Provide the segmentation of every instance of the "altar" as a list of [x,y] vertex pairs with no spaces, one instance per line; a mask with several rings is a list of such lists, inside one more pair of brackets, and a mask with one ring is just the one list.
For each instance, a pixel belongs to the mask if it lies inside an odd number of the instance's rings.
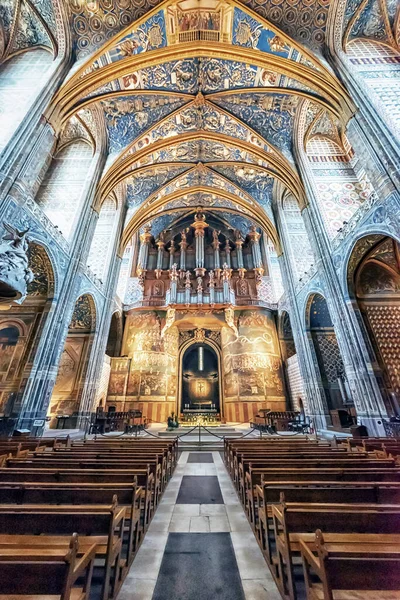
[[186,424],[191,425],[219,426],[221,422],[221,418],[219,412],[215,409],[201,409],[203,408],[196,409],[191,409],[183,409],[181,417],[181,422]]

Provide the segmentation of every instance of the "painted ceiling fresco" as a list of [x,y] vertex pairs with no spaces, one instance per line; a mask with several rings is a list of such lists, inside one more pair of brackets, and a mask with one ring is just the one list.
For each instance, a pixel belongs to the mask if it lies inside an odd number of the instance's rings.
[[119,151],[124,148],[147,129],[181,106],[185,103],[185,99],[175,96],[165,96],[161,95],[153,96],[150,95],[136,96],[125,96],[114,98],[105,102],[100,102],[103,108],[106,121],[109,139],[109,144],[111,152]]
[[57,30],[53,4],[50,0],[33,0],[29,2],[25,0],[2,0],[0,3],[0,59],[8,58],[24,50],[37,46],[48,48],[52,52],[57,55]]
[[[0,4],[0,14],[5,46],[9,44],[10,32],[14,30],[10,53],[29,47],[43,44],[53,49],[53,41],[57,42],[55,8],[63,7],[60,13],[66,21],[65,28],[70,30],[75,53],[78,60],[88,57],[128,26],[143,18],[149,11],[154,11],[153,16],[123,39],[121,44],[109,54],[114,61],[131,54],[166,46],[168,42],[168,31],[179,18],[179,10],[169,11],[164,9],[165,3],[160,0],[28,0],[3,0]],[[286,44],[274,43],[275,32],[266,27],[257,19],[257,15],[266,20],[274,27],[288,36],[294,41],[315,53],[322,55],[326,37],[326,30],[329,10],[334,4],[332,0],[239,0],[232,17],[232,43],[250,48],[256,48],[264,52],[272,52],[279,56],[292,56],[293,60],[308,61],[305,57],[297,57],[298,51]],[[344,22],[344,31],[352,20],[351,30],[345,35],[349,40],[359,37],[391,42],[395,34],[398,0],[347,0]],[[186,16],[179,22],[182,30],[175,41],[187,41],[193,29],[193,19]],[[217,10],[215,15],[211,15],[208,23],[205,17],[196,24],[216,32],[224,15]],[[254,11],[252,16],[246,12],[246,7]],[[18,18],[17,27],[13,27],[16,14]],[[215,0],[214,5],[221,4]]]
[[[327,135],[327,123],[334,132],[338,126],[338,115],[348,120],[353,114],[350,99],[320,56],[324,47],[328,14],[331,0],[106,0],[0,0],[0,59],[31,46],[44,46],[57,55],[62,19],[68,13],[74,51],[79,64],[56,95],[57,113],[64,125],[85,114],[84,122],[97,144],[99,135],[104,137],[109,154],[106,173],[101,183],[106,197],[121,184],[129,209],[138,213],[146,203],[155,201],[154,216],[160,217],[160,211],[179,211],[200,202],[205,206],[239,212],[243,220],[247,207],[255,206],[269,216],[275,181],[279,181],[294,194],[302,187],[293,156],[294,131],[299,113],[305,105],[307,124],[311,124],[318,113],[322,115],[311,134]],[[391,43],[398,20],[398,0],[347,0],[344,12],[343,45],[361,37]],[[205,191],[203,199],[199,191],[202,187]],[[114,187],[107,187],[109,179]],[[164,208],[159,201],[164,198]]]

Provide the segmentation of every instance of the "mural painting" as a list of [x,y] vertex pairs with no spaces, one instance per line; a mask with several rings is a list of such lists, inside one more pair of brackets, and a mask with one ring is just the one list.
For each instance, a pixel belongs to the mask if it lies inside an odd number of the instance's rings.
[[286,410],[286,404],[282,372],[282,365],[273,315],[268,311],[243,311],[237,320],[238,336],[236,337],[234,331],[225,327],[222,330],[223,369],[225,397],[225,414],[227,421],[238,422],[245,421],[258,412],[258,408],[269,408],[273,410]]

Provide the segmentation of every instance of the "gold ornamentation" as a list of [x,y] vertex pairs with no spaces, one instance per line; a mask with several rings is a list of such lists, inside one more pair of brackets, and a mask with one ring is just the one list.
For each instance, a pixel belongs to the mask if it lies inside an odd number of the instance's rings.
[[194,333],[194,337],[195,341],[201,343],[205,342],[206,336],[205,330],[201,328],[197,328]]

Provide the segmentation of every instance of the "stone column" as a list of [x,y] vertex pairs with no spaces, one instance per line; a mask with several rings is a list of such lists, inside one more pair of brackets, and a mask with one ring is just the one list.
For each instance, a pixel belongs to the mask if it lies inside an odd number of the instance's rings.
[[[36,419],[44,419],[46,415],[57,374],[59,362],[64,346],[69,324],[77,298],[83,293],[82,286],[84,278],[83,272],[97,220],[98,213],[92,207],[97,183],[100,179],[106,158],[105,148],[99,148],[93,160],[88,173],[86,186],[83,192],[85,199],[78,226],[76,230],[70,254],[66,261],[66,267],[63,272],[57,297],[43,327],[35,354],[33,367],[24,387],[21,400],[21,412],[17,427],[30,428]],[[97,297],[98,305],[96,319],[101,318],[102,310],[100,293]]]
[[205,273],[204,263],[205,257],[204,238],[205,234],[205,230],[208,226],[205,220],[205,216],[203,212],[199,209],[196,213],[194,222],[191,226],[195,229],[196,255],[196,277],[203,277]]
[[302,210],[302,215],[317,262],[319,274],[323,284],[326,299],[338,342],[351,395],[357,412],[358,422],[367,426],[371,435],[383,435],[382,417],[386,417],[387,413],[385,405],[374,375],[368,367],[368,356],[359,326],[356,321],[355,315],[350,312],[336,269],[341,267],[338,259],[332,255],[331,248],[327,238],[321,216],[319,212],[317,199],[314,194],[313,180],[308,171],[308,165],[304,164],[305,158],[301,156],[299,162],[300,170],[303,176],[308,197],[311,201],[309,205]]

